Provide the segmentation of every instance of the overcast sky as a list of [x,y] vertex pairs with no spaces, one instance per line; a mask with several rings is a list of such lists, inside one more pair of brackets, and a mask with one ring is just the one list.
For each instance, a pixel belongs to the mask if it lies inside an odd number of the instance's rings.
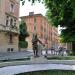
[[[20,11],[19,16],[24,16],[29,15],[29,12],[34,12],[34,14],[39,14],[40,13],[44,16],[45,16],[46,10],[44,6],[44,4],[40,3],[36,2],[38,3],[35,3],[35,5],[31,5],[31,3],[26,0],[25,5],[22,6],[22,3],[20,1]],[[60,35],[60,27],[58,27],[58,31]]]
[[40,3],[35,3],[35,5],[31,5],[31,3],[26,0],[25,5],[22,6],[21,2],[20,5],[20,14],[19,12],[20,15],[18,16],[25,16],[29,14],[29,12],[34,12],[36,14],[42,13],[40,14],[45,15],[46,11],[45,6],[44,8],[44,4]]

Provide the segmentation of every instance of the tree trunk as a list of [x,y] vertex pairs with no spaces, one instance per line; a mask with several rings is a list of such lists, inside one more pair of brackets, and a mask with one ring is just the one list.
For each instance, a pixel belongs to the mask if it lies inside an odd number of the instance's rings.
[[72,52],[74,56],[75,54],[75,42],[72,42]]

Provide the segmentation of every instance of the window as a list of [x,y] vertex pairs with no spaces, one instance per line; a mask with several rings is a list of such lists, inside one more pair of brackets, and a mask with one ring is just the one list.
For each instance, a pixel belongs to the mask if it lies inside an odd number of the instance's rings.
[[36,22],[36,16],[34,19],[34,22]]
[[16,26],[16,19],[14,19],[14,26]]
[[43,31],[43,26],[41,26],[41,30]]
[[36,21],[36,17],[34,17],[34,30],[36,30],[36,25],[37,25]]
[[14,50],[14,48],[7,48],[7,52],[13,52]]
[[10,8],[10,12],[14,12],[14,5],[15,4],[11,3]]
[[41,38],[43,38],[43,33],[41,33]]
[[11,17],[10,22],[10,26],[13,26],[13,19]]
[[46,29],[44,27],[44,32],[46,32]]
[[10,52],[10,48],[7,48],[7,51]]
[[11,17],[10,20],[10,27],[13,28],[16,26],[16,19],[13,17]]
[[13,52],[13,50],[15,49],[11,48],[11,52]]
[[1,8],[1,0],[0,1],[0,10]]
[[8,26],[9,22],[9,16],[6,16],[6,26]]
[[34,30],[36,30],[36,26],[34,26]]
[[9,36],[9,43],[11,43],[12,45],[13,41],[11,33]]

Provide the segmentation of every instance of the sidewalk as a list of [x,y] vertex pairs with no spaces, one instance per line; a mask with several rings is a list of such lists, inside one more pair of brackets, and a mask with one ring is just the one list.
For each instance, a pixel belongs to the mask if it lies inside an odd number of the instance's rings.
[[12,52],[4,53],[0,53],[0,60],[4,60],[13,59],[18,59],[25,58],[33,56],[33,52],[25,51],[21,52]]
[[43,57],[38,57],[40,58],[31,58],[31,60],[23,61],[14,61],[10,62],[12,61],[8,62],[4,62],[0,63],[0,67],[10,66],[23,65],[30,65],[43,64],[58,64],[71,65],[75,65],[75,60],[48,60]]
[[[33,56],[33,52],[25,51],[24,52],[20,52],[6,53],[0,53],[0,61],[3,60],[9,60],[6,62],[0,62],[0,67],[10,66],[21,65],[29,65],[34,64],[32,65],[37,64],[62,64],[71,65],[75,65],[75,60],[48,60],[43,56],[37,57],[39,58],[34,58]],[[30,60],[15,60],[16,59],[25,59],[26,58],[30,58]],[[10,60],[14,60],[15,61],[8,61]]]

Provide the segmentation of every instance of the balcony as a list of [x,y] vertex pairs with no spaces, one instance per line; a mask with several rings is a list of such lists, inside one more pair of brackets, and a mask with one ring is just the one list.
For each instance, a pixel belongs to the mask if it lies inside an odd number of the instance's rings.
[[13,27],[6,26],[5,29],[6,31],[14,33],[18,33],[19,35],[19,31],[18,27],[14,26],[15,27],[11,26]]
[[1,24],[0,25],[0,31],[4,31],[5,29],[4,28],[5,26]]
[[0,25],[0,31],[10,32],[19,34],[19,30],[18,27],[14,26],[8,26]]

